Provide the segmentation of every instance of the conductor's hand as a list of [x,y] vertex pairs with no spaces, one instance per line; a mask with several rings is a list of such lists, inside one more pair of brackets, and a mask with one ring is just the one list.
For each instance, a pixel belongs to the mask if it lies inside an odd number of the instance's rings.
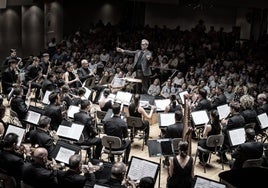
[[116,51],[119,52],[123,53],[124,51],[124,50],[118,47],[117,46]]

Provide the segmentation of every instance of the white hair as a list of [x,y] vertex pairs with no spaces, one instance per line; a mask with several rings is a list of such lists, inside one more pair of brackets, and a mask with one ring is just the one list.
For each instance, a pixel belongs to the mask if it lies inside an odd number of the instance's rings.
[[141,43],[145,43],[145,44],[149,45],[149,41],[146,39],[142,39]]

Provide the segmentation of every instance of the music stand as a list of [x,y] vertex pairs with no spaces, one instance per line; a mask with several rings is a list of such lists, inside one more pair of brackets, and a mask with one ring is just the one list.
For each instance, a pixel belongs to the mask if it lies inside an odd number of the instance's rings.
[[29,106],[27,113],[27,114],[24,120],[21,121],[31,124],[32,125],[33,125],[37,126],[39,123],[39,121],[42,115],[44,115],[44,110],[40,108],[33,106]]
[[133,94],[129,92],[118,91],[115,98],[115,102],[119,103],[119,104],[123,103],[123,104],[128,106],[130,104]]
[[161,157],[164,156],[169,156],[174,155],[175,152],[174,151],[172,139],[159,139],[155,140],[148,140],[147,142],[149,154],[149,157],[159,157],[159,165],[160,163],[159,172],[159,178],[158,187],[160,187],[161,177],[161,163],[162,165]]
[[183,105],[185,101],[185,97],[184,96],[189,94],[188,91],[181,91],[183,92],[179,92],[180,99],[182,103]]
[[205,124],[209,122],[209,119],[208,114],[206,110],[201,110],[197,111],[191,112],[191,119],[192,117],[194,127],[197,132],[198,138],[200,138],[200,136],[202,133],[204,127],[204,123]]
[[230,113],[230,108],[228,104],[224,104],[224,105],[217,106],[217,110],[219,115],[219,119],[222,119],[227,117]]
[[259,115],[258,114],[257,119],[262,130],[266,129],[267,127],[268,129],[268,117],[266,113],[263,113]]
[[167,105],[168,106],[170,103],[170,99],[155,99],[156,111],[160,112],[158,111],[164,111]]
[[51,91],[46,90],[46,91],[42,100],[42,103],[46,105],[50,104],[49,97],[49,95],[53,92]]
[[10,133],[14,133],[18,135],[18,141],[17,146],[20,146],[25,134],[25,129],[21,127],[15,126],[17,125],[9,124],[8,123],[8,127],[6,131],[5,136]]
[[52,153],[52,159],[53,157],[56,161],[67,164],[68,166],[69,162],[69,159],[72,155],[77,154],[80,152],[81,148],[78,146],[64,142],[65,141],[58,141]]
[[153,178],[154,180],[155,183],[156,181],[158,173],[159,175],[159,180],[160,178],[160,172],[159,174],[160,168],[160,164],[155,162],[144,159],[134,156],[132,156],[130,161],[129,166],[127,170],[126,177],[128,177],[132,180],[139,181],[141,178],[146,177],[148,176]]
[[58,130],[57,128],[57,133],[56,133],[59,137],[73,141],[78,141],[80,138],[82,134],[84,127],[85,126],[80,124],[74,123],[72,123],[71,126],[59,125]]

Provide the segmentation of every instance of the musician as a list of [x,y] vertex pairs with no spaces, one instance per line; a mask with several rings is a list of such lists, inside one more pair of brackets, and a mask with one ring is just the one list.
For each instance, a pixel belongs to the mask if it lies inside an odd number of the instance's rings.
[[152,53],[147,49],[149,45],[149,41],[146,39],[142,39],[141,42],[141,50],[129,51],[131,50],[125,50],[120,48],[116,48],[117,52],[125,53],[126,54],[135,56],[134,60],[133,69],[135,72],[136,70],[136,78],[141,79],[142,79],[142,88],[141,92],[145,94],[147,93],[149,86],[150,77],[152,74],[150,67],[150,62],[152,59]]
[[198,94],[197,105],[194,105],[192,109],[192,111],[206,110],[209,111],[211,110],[211,103],[207,98],[207,90],[203,88],[199,88],[198,90]]
[[49,117],[50,119],[51,117],[50,127],[51,125],[51,130],[53,130],[57,131],[58,128],[61,123],[63,118],[62,113],[63,113],[61,109],[60,102],[59,94],[55,92],[52,92],[49,96],[49,102],[50,102],[46,107],[45,105],[44,111],[45,111],[44,115]]
[[[140,95],[138,94],[137,93],[134,97],[133,102],[129,105],[128,109],[129,111],[129,115],[134,117],[145,118],[149,119],[152,118],[152,117],[155,107],[151,107],[151,109],[149,115],[141,105],[140,107]],[[140,128],[145,131],[145,143],[147,146],[147,141],[149,137],[150,128],[148,120],[143,120],[143,126]],[[131,133],[131,140],[133,140],[134,133]]]
[[230,168],[233,169],[237,169],[242,168],[244,162],[249,159],[258,159],[262,157],[263,155],[263,143],[261,142],[257,142],[255,139],[255,134],[256,136],[254,129],[250,128],[249,128],[247,129],[246,130],[246,136],[245,134],[246,139],[245,143],[241,144],[235,149],[233,153],[231,153],[232,158],[236,160],[232,161],[230,161]]
[[116,93],[118,92],[116,91],[122,90],[124,89],[126,84],[124,79],[122,78],[124,78],[124,74],[123,71],[120,71],[117,76],[114,77],[110,85],[109,86],[111,90],[111,92],[115,94]]
[[35,95],[36,98],[39,97],[41,87],[42,77],[43,77],[42,73],[42,69],[40,65],[40,59],[37,57],[33,57],[33,61],[32,64],[27,67],[25,71],[25,84],[28,85],[28,82],[31,81],[31,88],[37,88]]
[[58,188],[57,172],[56,170],[51,168],[52,167],[48,165],[48,153],[46,149],[42,147],[37,147],[34,151],[32,156],[33,160],[32,162],[24,166],[22,173],[22,178],[23,182],[31,186],[41,188]]
[[228,160],[226,156],[226,150],[230,148],[230,145],[227,131],[232,129],[244,127],[245,123],[245,119],[244,118],[240,113],[241,106],[240,105],[238,102],[231,102],[230,105],[230,116],[229,114],[228,118],[221,120],[222,128],[222,133],[224,136],[224,143],[220,153],[222,153],[222,158],[217,160],[217,162],[222,163],[222,162],[227,163],[228,163]]
[[8,65],[9,67],[5,69],[3,73],[2,74],[2,93],[6,95],[10,92],[12,87],[14,87],[18,85],[18,78],[17,61],[15,59],[12,59],[8,60]]
[[101,97],[98,102],[99,104],[100,109],[103,111],[109,111],[107,110],[112,109],[113,101],[110,99],[108,97],[110,93],[110,89],[106,88],[105,90],[104,88],[103,95]]
[[181,111],[182,109],[181,105],[177,102],[176,95],[171,95],[170,98],[170,103],[167,107],[166,105],[164,112],[167,113],[171,113],[177,111]]
[[56,74],[53,72],[49,72],[47,75],[47,76],[42,83],[42,90],[43,96],[46,92],[47,91],[53,91],[58,92],[59,90],[59,89],[56,83]]
[[23,60],[21,58],[17,57],[16,49],[10,49],[10,56],[6,57],[6,58],[3,63],[3,64],[5,68],[9,66],[9,60],[15,60],[17,65],[18,64]]
[[51,120],[52,119],[48,117],[43,115],[44,116],[41,116],[37,127],[35,130],[31,130],[30,133],[29,138],[30,136],[30,142],[32,146],[36,146],[37,145],[40,147],[45,147],[48,152],[48,158],[51,159],[52,157],[52,153],[54,149],[55,146],[53,142],[53,138],[50,136],[49,131]]
[[84,83],[88,78],[93,77],[94,73],[93,75],[93,70],[92,72],[90,68],[89,70],[89,65],[88,60],[84,59],[82,60],[81,61],[81,66],[77,71],[78,76],[81,82]]
[[[221,133],[221,128],[219,116],[218,111],[214,109],[210,113],[210,122],[205,124],[204,127],[202,139],[201,138],[198,142],[198,146],[202,146],[201,147],[206,149],[213,150],[216,148],[212,147],[214,148],[210,148],[206,145],[207,137],[208,137],[212,135],[217,135]],[[210,155],[206,153],[201,150],[199,152],[199,160],[201,165],[205,165],[203,164],[208,160],[209,156]]]
[[224,87],[223,85],[220,85],[216,86],[216,96],[212,102],[211,105],[212,109],[217,109],[217,106],[223,105],[227,103],[227,99],[224,93]]
[[[71,62],[67,62],[66,65],[66,72],[64,74],[64,79],[66,84],[68,84],[71,89],[76,89],[80,86],[82,85],[78,82],[80,82],[78,75],[75,75],[73,72],[73,64]],[[75,91],[74,93],[76,93]]]
[[[57,177],[58,179],[58,187],[61,188],[84,188],[86,183],[88,185],[93,185],[95,181],[94,169],[92,163],[91,165],[90,161],[86,167],[82,167],[82,156],[78,154],[74,154],[76,155],[72,155],[69,159],[69,165],[68,163],[69,169],[66,171],[58,171]],[[83,171],[83,175],[81,174]]]
[[43,53],[42,55],[42,59],[40,63],[40,67],[42,68],[42,73],[43,75],[47,75],[48,73],[49,71],[50,73],[50,68],[51,64],[50,66],[50,60],[49,62],[50,57],[49,53]]
[[[26,116],[28,111],[28,106],[25,101],[25,96],[23,96],[23,89],[20,87],[15,87],[13,93],[14,96],[11,100],[10,104],[10,108],[17,113],[18,117],[18,118],[20,121],[24,119],[25,119]],[[30,102],[30,97],[28,100],[28,105]]]
[[87,100],[86,96],[85,98],[86,89],[84,87],[80,87],[78,90],[78,96],[74,96],[72,99],[72,104],[76,106],[79,106],[81,104],[82,100]]
[[98,134],[91,117],[89,114],[90,110],[90,104],[91,104],[89,100],[82,100],[80,107],[80,112],[75,113],[74,116],[74,122],[80,123],[84,125],[85,126],[83,130],[84,140],[81,144],[86,145],[94,145],[95,147],[95,149],[93,153],[93,158],[96,159],[100,159],[102,148],[103,147],[102,144],[101,138],[96,137],[97,133]]
[[[30,150],[27,146],[23,148],[23,152],[19,151],[19,149],[17,145],[18,141],[18,135],[14,133],[8,133],[1,144],[0,159],[0,168],[6,172],[9,176],[13,176],[15,179],[19,188],[20,183],[22,176],[22,172],[23,166],[25,162],[23,161],[29,161],[31,156]],[[27,158],[23,158],[25,153]]]
[[[120,138],[122,143],[122,144],[121,148],[118,148],[118,150],[122,149],[126,149],[123,161],[126,164],[128,164],[128,161],[131,148],[131,142],[127,139],[125,138],[128,138],[128,129],[127,125],[125,121],[121,119],[120,114],[120,105],[116,103],[114,103],[112,108],[113,112],[114,115],[104,123],[104,133],[110,136],[115,136]],[[110,159],[111,162],[114,162],[114,157],[113,155]]]

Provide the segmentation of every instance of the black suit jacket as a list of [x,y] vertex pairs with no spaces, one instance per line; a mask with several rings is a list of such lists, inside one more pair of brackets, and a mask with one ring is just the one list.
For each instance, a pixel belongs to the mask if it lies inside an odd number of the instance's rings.
[[95,181],[95,178],[94,173],[90,174],[87,173],[83,175],[81,175],[77,172],[73,170],[70,169],[66,171],[58,171],[58,176],[57,174],[58,180],[59,188],[84,188],[85,184],[89,185],[89,184],[93,185]]
[[114,115],[114,116],[106,121],[105,120],[104,126],[104,130],[105,134],[109,135],[110,136],[116,136],[123,140],[123,139],[128,137],[128,131],[126,122],[119,117]]
[[90,72],[88,68],[84,69],[86,68],[80,67],[77,71],[78,76],[80,80],[82,83],[86,81],[88,79],[86,78],[92,77],[90,74]]
[[205,110],[209,111],[211,108],[211,102],[209,100],[205,99],[201,99],[198,103],[197,106],[192,110],[194,111]]
[[44,109],[45,113],[43,114],[51,118],[51,124],[50,122],[51,129],[57,131],[59,125],[61,124],[62,120],[62,112],[60,106],[58,106],[54,104],[51,104],[47,105]]
[[16,83],[18,78],[14,70],[12,70],[9,68],[7,68],[2,74],[2,91],[4,94],[8,94],[8,88],[12,87],[12,84]]
[[177,123],[168,126],[166,130],[166,134],[165,137],[168,138],[182,138],[183,136],[183,124],[180,122],[175,122]]
[[24,165],[23,170],[22,180],[27,184],[34,187],[35,188],[57,188],[58,186],[57,175],[56,171],[46,169],[46,168],[38,164],[33,163],[29,163],[29,164]]
[[0,168],[4,170],[8,175],[12,176],[17,180],[15,181],[20,182],[22,175],[22,171],[24,163],[23,157],[16,154],[16,153],[12,151],[7,151],[3,150],[1,151],[0,152]]
[[81,111],[74,114],[74,122],[77,122],[83,124],[85,126],[83,130],[84,138],[87,139],[94,138],[97,134],[97,132],[94,126],[94,124],[91,117],[84,111]]
[[251,109],[247,109],[243,111],[242,110],[241,114],[244,118],[245,120],[245,124],[250,123],[257,123],[257,112],[255,110]]
[[19,120],[21,120],[25,119],[26,116],[28,111],[28,107],[25,102],[25,101],[22,97],[18,96],[14,97],[16,98],[11,99],[10,108],[17,113]]
[[234,152],[232,154],[232,158],[234,158],[235,159],[234,164],[232,169],[235,169],[242,168],[244,161],[248,160],[249,159],[257,159],[262,157],[263,153],[263,143],[259,142],[251,141],[250,142],[246,142],[238,146]]
[[59,91],[59,89],[58,89],[56,84],[47,79],[45,79],[42,83],[42,91],[44,95],[47,90],[50,91]]
[[223,94],[221,94],[217,96],[214,100],[211,106],[214,110],[215,108],[216,110],[217,106],[223,105],[227,103],[227,99],[225,95]]
[[33,146],[37,144],[40,146],[38,147],[43,147],[47,149],[48,153],[48,157],[50,158],[52,157],[52,153],[54,149],[53,139],[52,138],[49,134],[49,133],[45,131],[38,128],[36,130],[32,130],[30,133],[30,141]]

